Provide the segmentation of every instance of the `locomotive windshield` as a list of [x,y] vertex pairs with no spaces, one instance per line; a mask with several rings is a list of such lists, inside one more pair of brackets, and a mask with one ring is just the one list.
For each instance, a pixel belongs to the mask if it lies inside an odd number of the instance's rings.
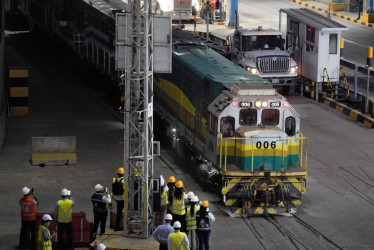
[[235,118],[231,117],[222,117],[220,123],[220,131],[223,137],[232,137],[234,136],[235,126]]
[[262,124],[264,125],[275,126],[279,124],[279,117],[280,113],[279,110],[275,109],[264,109],[262,112],[262,118],[261,116]]
[[279,50],[283,49],[282,40],[282,39],[281,35],[267,35],[259,36],[256,35],[252,36],[242,36],[242,51],[246,51],[265,50]]
[[257,110],[255,109],[241,109],[239,115],[239,124],[242,126],[247,126],[256,125],[257,123]]

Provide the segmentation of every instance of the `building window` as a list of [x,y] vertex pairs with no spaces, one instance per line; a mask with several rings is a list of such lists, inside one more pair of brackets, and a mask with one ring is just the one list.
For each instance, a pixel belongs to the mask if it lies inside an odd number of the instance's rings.
[[337,54],[337,34],[330,34],[329,37],[329,54]]

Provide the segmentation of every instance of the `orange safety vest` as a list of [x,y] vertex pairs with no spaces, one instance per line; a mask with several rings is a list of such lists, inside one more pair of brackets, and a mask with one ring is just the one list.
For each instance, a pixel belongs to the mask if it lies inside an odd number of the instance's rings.
[[21,207],[21,217],[23,221],[32,221],[36,220],[36,214],[35,210],[34,199],[28,196],[25,197],[21,199],[20,199],[19,203]]

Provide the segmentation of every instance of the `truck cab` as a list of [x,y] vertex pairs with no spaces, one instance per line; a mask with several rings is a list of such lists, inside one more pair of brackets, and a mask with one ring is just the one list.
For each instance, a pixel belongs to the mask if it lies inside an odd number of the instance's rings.
[[231,60],[245,69],[252,74],[256,74],[263,78],[270,80],[274,84],[280,84],[282,85],[291,84],[293,79],[298,78],[298,65],[290,56],[289,52],[285,50],[282,36],[282,32],[270,29],[263,30],[261,26],[256,29],[236,29],[234,33],[231,37],[228,37],[228,41],[230,48],[231,56]]

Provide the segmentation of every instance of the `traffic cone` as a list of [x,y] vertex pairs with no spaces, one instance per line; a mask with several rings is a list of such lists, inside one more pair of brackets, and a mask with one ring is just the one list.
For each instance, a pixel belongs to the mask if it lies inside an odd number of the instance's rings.
[[328,8],[327,18],[331,19],[330,18],[330,8]]

